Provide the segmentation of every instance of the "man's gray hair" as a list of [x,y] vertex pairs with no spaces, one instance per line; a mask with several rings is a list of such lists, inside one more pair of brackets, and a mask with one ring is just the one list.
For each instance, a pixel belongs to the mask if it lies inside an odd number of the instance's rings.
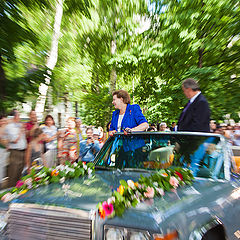
[[182,86],[185,88],[190,88],[194,91],[200,90],[200,89],[199,85],[197,81],[191,78],[189,78],[185,79],[182,83]]

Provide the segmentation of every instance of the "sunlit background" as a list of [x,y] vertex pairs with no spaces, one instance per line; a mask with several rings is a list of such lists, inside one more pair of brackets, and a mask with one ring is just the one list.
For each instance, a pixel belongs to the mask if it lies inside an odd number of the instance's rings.
[[201,90],[209,101],[212,113],[212,119],[222,122],[232,119],[238,123],[240,108],[240,53],[240,0],[168,0],[164,1],[136,0],[20,0],[0,0],[0,111],[6,113],[13,108],[20,110],[22,118],[26,117],[30,109],[35,109],[39,119],[50,113],[54,116],[58,125],[62,125],[67,116],[80,116],[85,124],[90,125],[104,126],[110,120],[112,111],[111,92],[117,89],[125,89],[131,94],[132,102],[140,105],[150,123],[165,121],[169,123],[177,120],[182,108],[186,102],[181,90],[181,81],[188,77],[196,78],[200,82]]

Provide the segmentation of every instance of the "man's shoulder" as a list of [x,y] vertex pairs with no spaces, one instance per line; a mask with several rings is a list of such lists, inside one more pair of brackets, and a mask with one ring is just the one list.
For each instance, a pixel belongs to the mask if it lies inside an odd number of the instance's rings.
[[202,101],[207,102],[207,100],[205,96],[204,96],[201,92],[197,98],[196,97],[196,102],[198,102]]

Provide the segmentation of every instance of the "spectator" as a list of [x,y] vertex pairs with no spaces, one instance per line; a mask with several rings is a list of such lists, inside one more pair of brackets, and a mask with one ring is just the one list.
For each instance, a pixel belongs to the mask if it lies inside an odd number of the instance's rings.
[[214,133],[216,131],[217,127],[216,122],[213,120],[211,120],[210,123],[210,132]]
[[86,162],[90,162],[94,161],[94,159],[96,155],[99,151],[100,149],[99,142],[96,140],[94,140],[93,133],[93,129],[90,127],[88,127],[86,131],[87,137],[87,139],[80,142],[80,155],[81,161]]
[[45,136],[42,129],[38,128],[36,128],[33,132],[31,141],[28,145],[26,152],[26,157],[25,157],[27,169],[29,173],[31,168],[31,167],[36,166],[34,167],[44,166],[42,165],[46,166],[46,162],[43,153],[43,146],[42,141],[45,137]]
[[82,122],[80,118],[75,118],[75,121],[76,125],[75,129],[77,136],[77,157],[79,154],[80,141],[84,140],[83,139],[81,127]]
[[25,124],[26,134],[28,144],[31,140],[34,130],[39,127],[37,120],[36,112],[33,109],[29,114],[29,119],[30,121]]
[[119,90],[114,92],[113,91],[112,97],[113,95],[113,102],[112,102],[114,106],[117,110],[113,112],[111,122],[109,136],[113,136],[114,133],[119,132],[123,132],[123,130],[128,131],[126,132],[141,131],[145,131],[149,126],[146,119],[142,113],[140,106],[136,104],[130,105],[130,97],[127,91],[123,90]]
[[67,128],[59,133],[58,150],[58,155],[60,163],[61,164],[65,164],[66,161],[68,161],[72,163],[76,161],[78,157],[77,152],[77,134],[75,130],[75,126],[76,126],[75,122],[75,118],[71,117],[70,116],[67,120]]
[[9,187],[15,186],[17,181],[20,179],[22,171],[24,166],[25,150],[27,146],[25,131],[24,125],[20,122],[19,112],[15,109],[12,114],[14,118],[13,118],[12,122],[7,125],[5,130],[6,134],[6,138],[8,142],[8,148],[10,153],[9,160],[9,164],[7,172],[8,178],[9,176],[9,181],[8,183]]
[[7,150],[7,143],[8,145],[5,134],[5,129],[8,123],[8,121],[5,115],[1,115],[0,118],[0,183],[2,188],[2,180],[5,176],[6,175],[6,171],[7,159],[9,154]]
[[57,128],[55,125],[55,123],[53,118],[51,115],[47,115],[45,118],[45,122],[44,120],[45,125],[41,128],[44,134],[45,134],[44,143],[45,146],[44,147],[45,152],[44,155],[46,162],[46,166],[50,168],[51,167],[55,166],[57,163]]
[[236,129],[233,136],[233,144],[236,146],[240,146],[240,124],[239,122],[236,126]]
[[176,122],[172,122],[172,124],[170,128],[170,131],[177,131],[177,129]]
[[171,131],[167,128],[167,124],[164,122],[163,121],[160,125],[160,129],[159,130],[164,132],[168,132]]
[[152,132],[156,131],[156,128],[155,127],[151,125],[147,130],[148,132]]

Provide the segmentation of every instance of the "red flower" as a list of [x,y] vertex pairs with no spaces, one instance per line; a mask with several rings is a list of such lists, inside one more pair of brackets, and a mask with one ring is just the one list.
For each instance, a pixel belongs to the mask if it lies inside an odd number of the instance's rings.
[[175,170],[175,174],[182,180],[180,181],[183,181],[183,177],[181,173],[176,171]]
[[40,177],[36,177],[35,180],[36,181],[38,181],[42,179]]

